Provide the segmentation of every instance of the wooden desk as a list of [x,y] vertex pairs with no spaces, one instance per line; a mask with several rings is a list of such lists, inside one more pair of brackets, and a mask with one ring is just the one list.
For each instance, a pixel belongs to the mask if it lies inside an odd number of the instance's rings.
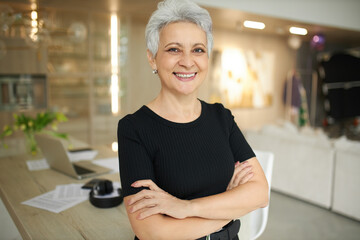
[[[62,184],[79,183],[84,183],[90,179],[78,180],[67,176],[51,169],[36,171],[29,171],[25,161],[30,158],[24,155],[0,158],[0,195],[7,209],[24,240],[25,239],[97,239],[109,239],[130,240],[134,239],[134,235],[127,217],[125,208],[123,203],[118,207],[107,209],[100,209],[93,206],[89,201],[85,201],[69,209],[57,214],[44,210],[21,204],[22,202],[55,189],[56,185]],[[117,156],[109,148],[100,146],[97,158],[104,158]],[[118,173],[100,176],[113,181],[120,181]]]

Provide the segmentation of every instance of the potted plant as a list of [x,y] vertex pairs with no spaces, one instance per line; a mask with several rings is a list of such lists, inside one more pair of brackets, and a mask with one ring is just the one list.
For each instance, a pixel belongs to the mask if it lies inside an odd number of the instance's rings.
[[[13,125],[5,125],[3,130],[0,136],[1,141],[6,137],[11,135],[18,131],[22,131],[24,134],[26,142],[26,148],[32,155],[36,155],[38,151],[38,147],[34,136],[38,133],[43,133],[51,135],[60,138],[68,140],[68,135],[65,133],[61,133],[57,132],[57,123],[62,122],[68,121],[65,115],[61,113],[57,112],[46,111],[46,112],[39,113],[34,117],[27,116],[23,113],[13,115],[15,122]],[[4,147],[7,148],[8,146],[4,143]]]

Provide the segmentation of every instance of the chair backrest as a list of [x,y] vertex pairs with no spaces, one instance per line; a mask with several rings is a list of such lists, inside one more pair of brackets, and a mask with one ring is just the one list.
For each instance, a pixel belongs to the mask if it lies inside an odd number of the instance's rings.
[[[238,234],[240,239],[245,239],[254,240],[258,238],[264,231],[267,223],[269,206],[257,209],[240,218],[241,222],[241,226],[239,234]],[[271,181],[273,168],[274,156],[273,152],[268,152],[255,150],[255,153],[259,162],[262,167],[268,182],[269,186],[269,196],[270,198]]]

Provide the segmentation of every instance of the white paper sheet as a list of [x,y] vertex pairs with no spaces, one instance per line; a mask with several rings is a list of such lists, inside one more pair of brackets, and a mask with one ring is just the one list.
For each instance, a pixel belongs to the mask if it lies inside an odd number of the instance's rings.
[[58,213],[76,205],[88,199],[88,197],[71,198],[67,199],[68,198],[62,199],[54,199],[54,196],[56,191],[54,190],[41,195],[26,201],[22,202],[22,204],[50,211],[51,212]]
[[89,195],[90,190],[88,189],[82,189],[83,184],[68,184],[66,185],[60,185],[56,186],[54,197],[54,199],[62,199],[77,198],[88,197]]
[[104,167],[108,168],[112,170],[112,173],[119,172],[119,162],[117,157],[113,157],[115,158],[110,158],[94,160],[93,163],[101,166]]
[[26,161],[28,168],[30,171],[41,170],[45,169],[49,169],[49,166],[45,158],[38,160],[30,160]]

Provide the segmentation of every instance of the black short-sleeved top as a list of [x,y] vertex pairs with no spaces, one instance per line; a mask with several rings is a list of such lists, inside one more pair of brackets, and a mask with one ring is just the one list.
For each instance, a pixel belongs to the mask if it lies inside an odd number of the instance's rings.
[[121,185],[125,196],[137,193],[143,188],[134,188],[130,185],[137,180],[146,179],[151,179],[163,190],[180,199],[193,199],[220,193],[225,191],[234,171],[234,164],[237,160],[241,162],[256,156],[252,150],[235,122],[231,112],[220,104],[208,104],[201,100],[201,115],[194,121],[187,123],[177,123],[169,121],[161,117],[145,106],[121,119],[118,124],[118,138]]

